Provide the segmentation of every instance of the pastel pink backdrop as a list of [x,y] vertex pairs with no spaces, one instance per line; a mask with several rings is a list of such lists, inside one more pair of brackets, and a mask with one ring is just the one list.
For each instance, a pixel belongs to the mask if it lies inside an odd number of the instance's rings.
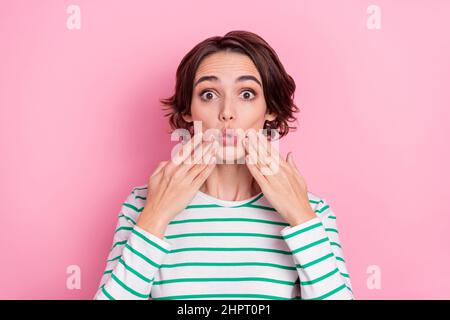
[[[171,147],[167,124],[158,100],[172,93],[176,68],[184,54],[203,39],[237,29],[255,31],[270,43],[297,84],[296,101],[300,108],[299,129],[280,141],[284,155],[291,149],[311,191],[328,200],[336,214],[345,256],[357,299],[450,299],[450,244],[449,164],[450,46],[450,1],[281,1],[228,1],[219,6],[210,1],[2,1],[0,13],[0,44],[1,230],[0,299],[92,299],[103,272],[121,204],[133,187],[144,184],[158,162],[169,158]],[[366,8],[372,3],[381,7],[381,30],[368,30]],[[66,29],[67,8],[72,3],[81,8],[81,30]],[[67,269],[71,264],[81,267],[81,290],[66,289]],[[381,290],[369,290],[367,267],[377,265],[381,271]]]

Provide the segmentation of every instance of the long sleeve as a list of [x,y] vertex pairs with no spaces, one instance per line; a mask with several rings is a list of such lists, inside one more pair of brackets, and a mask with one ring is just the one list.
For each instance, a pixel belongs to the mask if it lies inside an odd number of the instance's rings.
[[107,258],[105,270],[101,279],[99,287],[94,297],[94,300],[118,300],[122,299],[131,300],[143,300],[151,299],[150,293],[155,274],[165,257],[170,251],[171,244],[156,236],[144,230],[136,225],[137,217],[142,210],[136,200],[138,197],[135,192],[136,187],[130,194],[122,205],[118,218],[117,227],[114,234],[112,248]]
[[325,199],[321,199],[315,207],[316,217],[301,224],[293,227],[291,226],[282,229],[281,233],[292,253],[300,279],[300,291],[302,299],[310,299],[319,300],[323,299],[340,300],[347,300],[354,299],[350,278],[345,263],[342,247],[339,241],[339,235],[336,220],[336,216],[327,203]]

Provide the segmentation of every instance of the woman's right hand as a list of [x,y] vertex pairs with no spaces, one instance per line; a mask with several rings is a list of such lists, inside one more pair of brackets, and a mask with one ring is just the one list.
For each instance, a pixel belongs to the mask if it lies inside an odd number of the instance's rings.
[[215,156],[217,152],[219,145],[216,139],[209,141],[203,141],[203,134],[201,133],[195,135],[174,154],[171,160],[161,162],[149,178],[146,204],[137,221],[137,225],[143,229],[163,239],[165,230],[169,222],[188,205],[214,168],[216,163]]

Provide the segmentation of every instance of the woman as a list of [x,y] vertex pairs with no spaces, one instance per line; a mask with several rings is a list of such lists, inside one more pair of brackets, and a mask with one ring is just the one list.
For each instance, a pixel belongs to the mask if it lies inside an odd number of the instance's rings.
[[[304,180],[295,164],[291,153],[284,159],[270,142],[273,131],[281,137],[287,134],[290,128],[288,122],[295,120],[293,113],[299,111],[293,101],[295,83],[287,73],[273,50],[259,35],[243,31],[231,31],[223,37],[212,37],[196,45],[182,60],[177,70],[176,88],[173,97],[162,101],[169,109],[171,128],[195,135],[172,153],[171,160],[161,162],[149,179],[148,184],[134,188],[122,206],[113,243],[95,299],[353,299],[350,278],[347,272],[334,215],[326,201],[308,191]],[[201,124],[201,130],[194,130],[196,124]]]

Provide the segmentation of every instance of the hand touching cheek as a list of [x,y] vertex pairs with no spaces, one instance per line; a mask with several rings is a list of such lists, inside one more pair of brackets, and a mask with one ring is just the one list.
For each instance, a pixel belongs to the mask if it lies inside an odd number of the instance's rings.
[[263,134],[250,131],[247,135],[243,142],[246,153],[246,164],[249,170],[259,185],[265,196],[276,210],[291,226],[295,226],[317,217],[309,202],[306,183],[299,170],[294,162],[291,151],[289,152],[285,161],[278,152],[267,140]]

